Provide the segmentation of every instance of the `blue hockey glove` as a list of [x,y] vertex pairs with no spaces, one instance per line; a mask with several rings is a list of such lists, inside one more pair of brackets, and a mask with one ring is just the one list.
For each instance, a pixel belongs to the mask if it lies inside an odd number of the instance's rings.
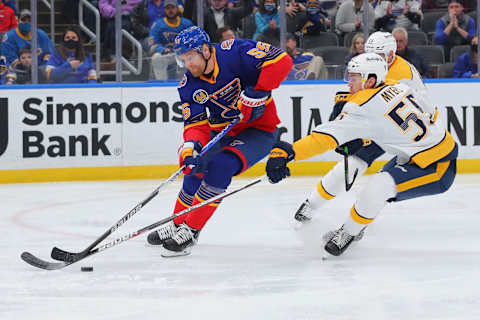
[[294,159],[295,155],[292,145],[286,142],[280,141],[273,146],[271,151],[267,162],[266,169],[267,175],[269,179],[270,183],[277,183],[290,175],[290,171],[288,167],[287,168],[287,163]]
[[201,163],[201,157],[198,156],[202,149],[202,144],[198,141],[188,140],[183,143],[178,149],[179,159],[179,166],[181,167],[185,165],[183,172],[185,174],[191,174],[196,173],[197,166]]
[[243,122],[250,122],[259,118],[264,114],[265,110],[265,104],[270,96],[271,92],[269,91],[255,91],[253,87],[246,87],[241,93],[237,103],[237,106],[243,115]]

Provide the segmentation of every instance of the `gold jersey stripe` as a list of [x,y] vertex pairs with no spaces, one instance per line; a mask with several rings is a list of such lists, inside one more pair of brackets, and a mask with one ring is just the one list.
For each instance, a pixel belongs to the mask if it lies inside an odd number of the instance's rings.
[[437,164],[436,172],[425,176],[414,179],[401,183],[397,185],[397,193],[403,192],[407,190],[425,185],[431,183],[435,182],[440,180],[445,173],[449,166],[451,161],[447,161],[445,162],[441,162]]
[[448,131],[446,131],[444,139],[439,143],[433,147],[426,150],[420,152],[412,156],[411,160],[420,167],[424,168],[448,155],[455,147],[455,142],[454,140]]
[[293,147],[295,154],[295,160],[304,160],[323,153],[329,150],[332,150],[336,148],[338,144],[334,137],[323,133],[312,132],[311,134],[293,143]]

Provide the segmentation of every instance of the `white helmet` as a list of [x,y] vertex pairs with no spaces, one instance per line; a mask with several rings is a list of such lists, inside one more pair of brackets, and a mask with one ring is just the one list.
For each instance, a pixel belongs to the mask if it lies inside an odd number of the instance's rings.
[[348,64],[347,69],[348,74],[353,73],[357,73],[361,75],[362,87],[363,89],[365,83],[370,75],[375,75],[376,79],[375,88],[384,82],[388,71],[388,67],[386,61],[382,57],[375,53],[364,53],[354,57],[350,60]]
[[392,63],[395,58],[395,54],[397,49],[396,41],[392,34],[387,32],[379,32],[374,33],[369,36],[365,44],[364,49],[366,53],[372,53],[383,54],[386,60],[388,60],[388,57],[391,51],[393,51],[393,58],[389,65]]

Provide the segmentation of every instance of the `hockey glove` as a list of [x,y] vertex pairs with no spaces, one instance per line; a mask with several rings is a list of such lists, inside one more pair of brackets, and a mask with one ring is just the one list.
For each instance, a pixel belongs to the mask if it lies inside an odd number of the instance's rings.
[[292,145],[286,142],[280,141],[273,145],[273,147],[271,151],[267,162],[266,169],[267,175],[271,184],[277,183],[290,175],[290,171],[288,167],[287,168],[287,163],[294,159],[295,155]]
[[259,118],[264,114],[265,110],[265,104],[270,96],[271,92],[269,91],[255,91],[253,87],[246,87],[241,93],[237,103],[237,107],[243,115],[243,122],[250,122]]
[[336,148],[335,151],[336,152],[342,155],[346,156],[350,156],[355,154],[362,148],[367,145],[371,144],[371,140],[367,139],[357,139],[350,141]]
[[198,141],[188,140],[183,143],[178,149],[179,159],[179,166],[181,167],[185,165],[183,172],[185,174],[193,174],[197,172],[197,168],[201,161],[201,157],[198,156],[202,149],[202,144]]

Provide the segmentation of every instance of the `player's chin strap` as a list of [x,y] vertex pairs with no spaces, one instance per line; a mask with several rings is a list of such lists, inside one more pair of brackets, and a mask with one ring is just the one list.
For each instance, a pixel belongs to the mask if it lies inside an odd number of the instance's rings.
[[203,51],[202,54],[202,58],[203,58],[205,62],[205,66],[203,72],[201,73],[205,75],[205,72],[207,68],[208,64],[208,63],[210,60],[212,56],[212,52],[210,47],[209,46],[210,57],[207,59],[206,60],[203,54]]

